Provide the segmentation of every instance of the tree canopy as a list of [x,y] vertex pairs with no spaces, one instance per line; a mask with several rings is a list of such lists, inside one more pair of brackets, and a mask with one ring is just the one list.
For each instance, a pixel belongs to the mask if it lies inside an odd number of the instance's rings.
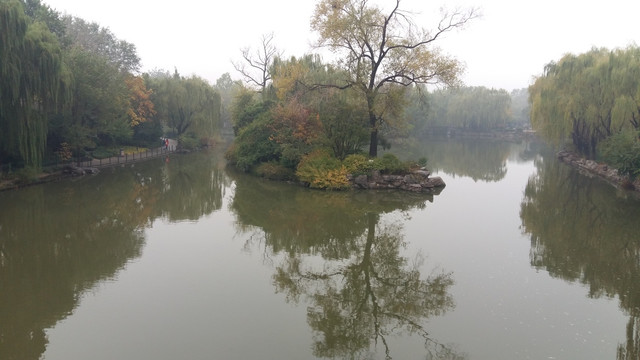
[[417,28],[409,12],[400,8],[400,0],[396,0],[392,10],[385,10],[377,6],[370,4],[368,0],[321,0],[316,6],[311,22],[311,28],[319,34],[317,46],[329,48],[339,56],[338,66],[345,70],[346,76],[336,83],[320,85],[342,88],[352,88],[359,92],[366,103],[370,134],[369,156],[377,156],[379,123],[391,121],[400,116],[399,99],[404,87],[414,84],[434,84],[457,85],[463,68],[460,62],[442,53],[434,46],[444,33],[463,27],[466,23],[477,16],[477,10],[444,12],[438,25],[433,31]]
[[39,167],[42,162],[48,128],[47,116],[51,112],[62,107],[69,84],[69,78],[64,66],[62,51],[56,36],[51,33],[45,23],[31,19],[26,15],[22,2],[15,0],[2,0],[0,4],[0,133],[1,150],[9,157],[21,159],[28,166]]
[[151,98],[156,105],[157,114],[161,121],[177,136],[188,135],[195,139],[200,140],[214,135],[220,128],[220,115],[221,101],[219,93],[205,80],[197,76],[184,77],[180,75],[176,69],[173,75],[161,72],[152,74],[148,77],[153,94]]
[[[157,85],[152,76],[139,74],[140,62],[135,45],[117,38],[109,29],[83,19],[60,14],[37,0],[0,0],[0,163],[8,163],[17,168],[25,167],[37,169],[44,164],[90,155],[105,156],[117,154],[119,145],[154,146],[164,131],[173,131],[177,135],[189,134],[189,138],[207,141],[219,132],[220,98],[215,89],[202,79],[195,76],[188,78],[180,77],[166,86],[152,89],[150,85]],[[166,90],[172,93],[153,95],[156,90]]]
[[607,138],[617,133],[628,130],[637,130],[640,125],[640,47],[630,46],[625,49],[608,50],[603,48],[595,48],[588,52],[580,55],[568,54],[557,62],[552,62],[546,65],[543,73],[530,88],[531,116],[532,127],[556,143],[561,143],[568,139],[579,152],[591,157],[596,155],[598,144]]

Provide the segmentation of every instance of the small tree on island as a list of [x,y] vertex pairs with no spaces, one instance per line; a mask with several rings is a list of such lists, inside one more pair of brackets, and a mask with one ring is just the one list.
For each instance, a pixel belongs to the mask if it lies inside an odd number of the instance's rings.
[[463,70],[462,64],[457,60],[442,54],[431,45],[446,32],[463,27],[467,22],[478,16],[476,8],[464,11],[443,12],[437,28],[433,31],[418,28],[413,21],[409,12],[400,9],[400,0],[396,0],[395,6],[387,13],[367,0],[321,0],[316,6],[311,22],[311,28],[319,34],[317,47],[327,47],[339,56],[338,66],[344,69],[347,76],[340,83],[328,84],[316,84],[315,87],[333,87],[342,89],[353,88],[366,100],[370,134],[369,156],[373,157],[377,156],[379,126],[393,117],[397,117],[402,109],[401,95],[406,87],[415,84],[443,84],[449,86],[455,86],[460,82],[459,77]]

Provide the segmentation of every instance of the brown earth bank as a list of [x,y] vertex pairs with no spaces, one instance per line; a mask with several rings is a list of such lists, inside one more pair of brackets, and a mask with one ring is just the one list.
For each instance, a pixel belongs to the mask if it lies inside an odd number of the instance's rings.
[[591,160],[586,159],[570,151],[562,150],[557,153],[558,159],[567,164],[577,169],[582,173],[588,176],[597,176],[605,180],[610,184],[618,188],[640,192],[640,178],[633,180],[632,182],[628,176],[624,176],[619,174],[617,169],[611,167],[606,164]]

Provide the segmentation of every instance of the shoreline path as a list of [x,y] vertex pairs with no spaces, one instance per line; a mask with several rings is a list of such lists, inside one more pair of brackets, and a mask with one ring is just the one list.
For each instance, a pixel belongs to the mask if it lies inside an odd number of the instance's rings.
[[93,167],[97,168],[110,166],[129,163],[151,158],[155,158],[175,152],[178,144],[178,141],[174,139],[169,139],[168,149],[163,146],[157,147],[141,151],[123,155],[100,159],[93,159],[77,162],[76,165],[80,167]]

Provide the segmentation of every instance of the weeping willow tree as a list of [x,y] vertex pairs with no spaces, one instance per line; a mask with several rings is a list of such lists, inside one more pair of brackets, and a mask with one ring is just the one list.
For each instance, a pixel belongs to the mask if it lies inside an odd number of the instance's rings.
[[41,167],[47,136],[47,114],[61,103],[66,85],[61,52],[57,39],[42,22],[33,22],[26,16],[21,2],[16,0],[0,0],[0,148],[8,157],[24,161],[25,166],[37,168]]
[[610,51],[606,49],[594,49],[584,54],[578,55],[568,54],[559,61],[548,64],[543,73],[530,88],[531,116],[532,126],[549,139],[559,144],[569,139],[578,152],[591,157],[595,156],[598,144],[604,140],[620,132],[638,129],[640,125],[640,49],[635,45],[627,48]]
[[167,73],[158,73],[151,76],[149,85],[153,92],[152,98],[156,108],[158,116],[166,126],[172,130],[176,136],[189,135],[195,138],[207,138],[218,134],[220,127],[220,114],[221,102],[219,93],[206,81],[198,76],[182,77],[176,70],[172,76]]

